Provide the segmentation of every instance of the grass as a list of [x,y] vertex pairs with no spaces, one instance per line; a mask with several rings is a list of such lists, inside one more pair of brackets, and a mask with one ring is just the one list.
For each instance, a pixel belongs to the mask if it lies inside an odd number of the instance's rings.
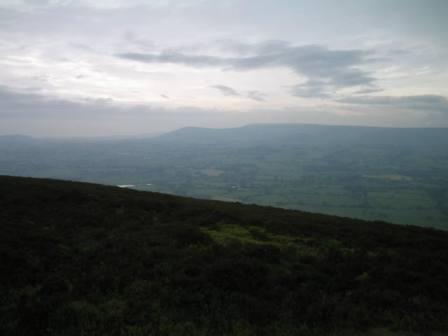
[[340,241],[333,239],[317,241],[308,237],[303,237],[274,234],[264,228],[256,226],[245,226],[230,224],[219,224],[212,228],[202,228],[202,231],[208,235],[216,242],[222,245],[230,245],[236,242],[242,244],[262,245],[275,247],[281,249],[293,250],[297,256],[309,256],[316,257],[323,254],[324,250],[331,248],[337,248],[345,253],[352,251],[343,247]]
[[448,332],[448,293],[446,285],[448,277],[447,232],[430,229],[402,226],[250,205],[200,200],[98,185],[48,180],[0,177],[0,273],[0,335],[28,335],[162,336],[240,336],[403,335],[417,335],[430,331]]

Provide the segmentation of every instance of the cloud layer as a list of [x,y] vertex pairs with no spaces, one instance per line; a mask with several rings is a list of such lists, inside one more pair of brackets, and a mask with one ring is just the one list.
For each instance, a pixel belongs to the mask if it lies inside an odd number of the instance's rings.
[[[293,46],[284,41],[268,41],[263,43],[253,44],[234,43],[232,50],[240,52],[239,56],[227,57],[199,54],[189,54],[174,50],[166,50],[159,53],[118,53],[117,57],[147,63],[163,63],[184,65],[196,68],[213,67],[236,71],[246,71],[267,68],[285,67],[294,71],[297,75],[306,78],[305,82],[295,87],[293,91],[293,95],[307,97],[321,97],[328,96],[331,92],[339,89],[356,87],[369,88],[374,86],[375,80],[374,75],[358,67],[373,61],[373,52],[366,50],[353,49],[343,50],[332,50],[322,46],[315,45]],[[243,54],[250,54],[249,56]]]
[[438,95],[415,95],[413,96],[361,96],[344,98],[338,100],[339,102],[358,105],[363,105],[381,107],[390,109],[394,109],[398,108],[415,110],[425,112],[435,112],[446,113],[448,117],[448,100],[446,97]]
[[64,134],[85,133],[143,133],[147,130],[166,130],[184,126],[236,126],[246,123],[269,122],[291,122],[357,124],[381,126],[448,126],[447,108],[448,82],[447,1],[381,0],[370,1],[346,0],[343,5],[334,1],[294,0],[230,0],[226,1],[204,0],[42,0],[1,0],[0,6],[0,133],[36,133],[39,124],[40,133]]
[[237,90],[231,87],[224,85],[213,85],[210,87],[219,90],[224,96],[235,97],[241,97],[250,99],[259,102],[264,102],[266,98],[266,94],[260,91],[255,90],[251,90],[244,92],[240,92]]

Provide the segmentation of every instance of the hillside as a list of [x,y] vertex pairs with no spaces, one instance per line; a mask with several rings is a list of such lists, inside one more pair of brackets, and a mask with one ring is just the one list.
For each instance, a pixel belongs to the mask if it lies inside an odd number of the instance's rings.
[[129,185],[136,189],[207,199],[237,201],[242,203],[264,205],[369,220],[376,220],[448,229],[448,128],[386,128],[312,125],[285,125],[265,124],[226,129],[185,128],[154,138],[104,139],[36,139],[13,136],[0,138],[0,175],[28,176],[63,179],[117,185]]
[[0,180],[0,273],[0,335],[316,335],[443,335],[448,333],[448,233],[431,229],[363,221],[267,207],[193,199],[91,184],[2,176]]

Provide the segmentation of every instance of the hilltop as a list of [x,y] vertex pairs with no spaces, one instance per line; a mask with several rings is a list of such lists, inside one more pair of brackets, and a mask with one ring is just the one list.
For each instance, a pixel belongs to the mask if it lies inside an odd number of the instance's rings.
[[94,184],[2,176],[0,180],[0,271],[2,275],[0,285],[0,333],[4,335],[336,335],[430,335],[434,332],[448,334],[448,253],[448,233],[432,229],[358,220],[269,207],[193,199],[155,193],[129,190]]
[[380,145],[388,145],[412,147],[417,146],[448,146],[448,128],[402,128],[332,125],[304,124],[250,124],[245,126],[230,128],[215,128],[187,127],[172,131],[153,138],[154,141],[190,144],[239,146],[282,145],[310,145],[317,146],[352,145],[359,144],[371,146]]

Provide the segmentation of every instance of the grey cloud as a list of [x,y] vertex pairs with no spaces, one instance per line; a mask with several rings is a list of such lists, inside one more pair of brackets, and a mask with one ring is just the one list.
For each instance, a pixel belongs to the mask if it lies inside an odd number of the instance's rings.
[[328,92],[329,88],[328,83],[322,81],[316,80],[308,80],[306,83],[297,85],[291,89],[294,96],[308,98],[325,98],[330,96]]
[[195,67],[220,67],[226,69],[245,71],[264,68],[281,67],[288,67],[298,74],[308,78],[308,82],[302,85],[294,94],[304,94],[309,96],[316,91],[319,95],[328,94],[329,89],[336,89],[361,86],[366,87],[374,87],[375,78],[371,74],[358,68],[360,66],[373,60],[373,52],[359,49],[343,50],[333,50],[317,45],[294,46],[282,41],[268,41],[263,43],[253,44],[246,44],[233,42],[232,48],[238,51],[239,55],[232,57],[225,57],[205,55],[189,54],[173,51],[163,51],[159,53],[123,53],[116,55],[121,58],[148,63],[165,63],[180,64]]
[[384,91],[383,89],[378,87],[373,86],[371,87],[367,87],[359,90],[353,93],[358,94],[368,94],[375,93],[379,92]]
[[244,43],[234,40],[219,40],[214,42],[221,51],[229,52],[234,53],[242,55],[248,55],[267,54],[281,50],[285,50],[291,46],[288,42],[281,40],[269,40],[257,43]]
[[254,90],[255,91],[248,91],[247,93],[247,97],[253,100],[260,102],[264,102],[265,100],[266,94],[262,92]]
[[222,85],[214,85],[210,87],[219,90],[223,95],[228,96],[244,97],[253,100],[260,102],[264,102],[267,95],[264,93],[260,91],[255,90],[251,90],[244,93],[240,92],[233,88],[228,86]]
[[336,75],[333,79],[331,84],[337,86],[346,87],[350,87],[362,85],[371,85],[375,79],[369,75],[357,69],[348,69]]
[[[119,134],[144,134],[154,131],[160,132],[188,126],[221,127],[232,127],[252,123],[269,122],[286,122],[340,124],[382,126],[421,126],[424,120],[426,126],[436,126],[447,125],[448,120],[445,114],[426,114],[423,120],[419,117],[408,113],[402,109],[390,110],[382,109],[384,102],[376,101],[376,105],[382,108],[351,116],[345,116],[330,112],[334,107],[326,105],[324,110],[318,108],[304,109],[262,109],[258,108],[250,110],[245,113],[238,113],[222,109],[207,110],[195,107],[182,107],[171,109],[144,105],[138,106],[123,106],[106,99],[88,99],[81,102],[72,102],[61,99],[42,96],[32,93],[18,92],[9,88],[0,86],[0,134],[8,134],[12,133],[40,136],[95,136]],[[419,98],[414,97],[410,100],[418,100],[425,104],[444,104],[447,112],[446,98],[438,96],[424,96]],[[358,105],[348,106],[347,110],[364,111],[363,107],[372,107],[365,102],[365,105]]]
[[123,35],[123,39],[127,42],[132,45],[135,45],[144,49],[148,49],[151,50],[155,48],[155,45],[153,41],[149,41],[142,38],[141,38],[133,32],[128,30],[129,31],[125,31]]
[[419,110],[429,112],[437,112],[448,113],[448,100],[445,96],[437,95],[414,95],[410,96],[363,96],[349,97],[338,100],[340,102],[350,104],[377,106],[392,108],[404,109]]
[[229,65],[238,60],[236,59],[228,58],[223,58],[211,56],[199,55],[187,55],[179,52],[171,51],[165,51],[159,54],[126,53],[116,55],[121,58],[148,63],[166,63],[179,64],[197,67],[222,66]]
[[211,87],[220,91],[223,95],[228,96],[240,96],[240,94],[234,89],[230,87],[223,85],[213,85]]
[[19,119],[49,119],[53,118],[62,119],[89,119],[93,120],[107,116],[117,116],[121,115],[122,109],[116,106],[111,98],[87,99],[77,102],[41,95],[33,91],[18,91],[4,86],[0,86],[0,119],[6,119],[10,118]]
[[0,134],[9,134],[13,133],[47,137],[52,136],[62,137],[73,136],[107,136],[115,134],[145,134],[149,132],[161,132],[187,126],[199,126],[226,125],[231,126],[235,121],[225,113],[209,113],[209,111],[193,107],[182,107],[171,109],[149,105],[122,105],[108,99],[85,99],[81,101],[73,101],[16,90],[0,85]]
[[292,94],[299,97],[311,97],[326,98],[331,96],[338,88],[363,87],[356,93],[361,93],[365,94],[382,91],[373,84],[375,79],[362,72],[355,69],[349,69],[344,72],[336,75],[332,78],[322,78],[314,79],[312,78],[302,84],[296,85],[292,90]]

